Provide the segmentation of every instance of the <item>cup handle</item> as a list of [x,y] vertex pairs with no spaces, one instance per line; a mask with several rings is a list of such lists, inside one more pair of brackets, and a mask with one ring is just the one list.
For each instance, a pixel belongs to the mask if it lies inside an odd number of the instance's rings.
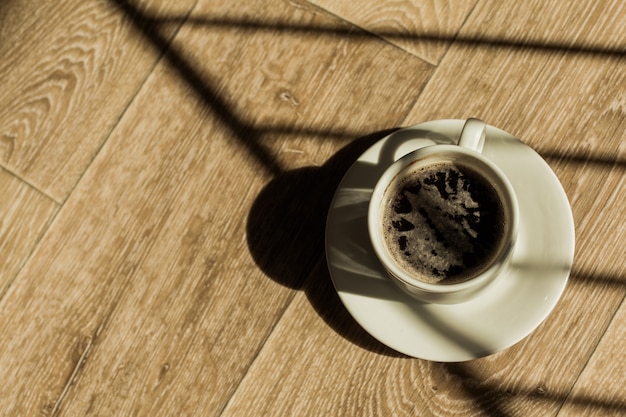
[[462,130],[458,143],[458,145],[474,150],[481,153],[483,148],[486,134],[486,124],[481,120],[474,118],[468,118]]

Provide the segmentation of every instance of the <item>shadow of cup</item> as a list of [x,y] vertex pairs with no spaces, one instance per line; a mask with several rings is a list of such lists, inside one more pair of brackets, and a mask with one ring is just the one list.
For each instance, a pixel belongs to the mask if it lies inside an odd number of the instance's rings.
[[254,201],[247,220],[246,233],[248,248],[258,267],[271,279],[289,288],[303,290],[312,306],[324,321],[341,336],[362,347],[375,352],[395,356],[403,356],[381,344],[356,324],[344,307],[335,291],[325,262],[324,249],[325,227],[327,215],[334,194],[344,175],[362,153],[375,143],[395,130],[391,129],[356,139],[333,155],[324,165],[317,167],[305,167],[281,173],[268,183]]

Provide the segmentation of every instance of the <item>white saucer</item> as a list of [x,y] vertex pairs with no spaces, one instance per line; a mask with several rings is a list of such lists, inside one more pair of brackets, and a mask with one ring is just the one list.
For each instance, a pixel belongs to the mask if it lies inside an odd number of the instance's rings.
[[391,282],[373,252],[367,230],[367,210],[372,190],[382,172],[394,161],[412,150],[435,143],[457,143],[464,120],[441,120],[428,122],[397,131],[376,143],[363,154],[348,171],[337,189],[329,211],[326,229],[326,253],[331,277],[341,300],[355,320],[370,334],[384,344],[409,356],[441,362],[454,362],[475,359],[506,349],[531,333],[551,312],[564,290],[572,265],[574,249],[574,224],[570,205],[561,184],[546,162],[531,148],[502,130],[489,126],[483,153],[497,164],[508,177],[517,194],[520,211],[519,236],[511,262],[496,281],[473,299],[459,304],[425,304],[406,295]]

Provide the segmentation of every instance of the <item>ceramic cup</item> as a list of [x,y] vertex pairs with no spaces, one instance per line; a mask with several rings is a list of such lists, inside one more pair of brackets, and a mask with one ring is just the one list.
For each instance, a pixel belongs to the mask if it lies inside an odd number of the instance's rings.
[[[456,145],[438,144],[418,149],[402,157],[385,170],[374,188],[368,211],[368,230],[374,251],[390,277],[399,287],[410,295],[425,302],[436,303],[458,303],[468,299],[494,281],[511,256],[517,235],[518,219],[518,205],[514,190],[504,173],[489,159],[481,154],[486,134],[486,124],[478,119],[467,119]],[[455,214],[446,214],[451,220],[450,227],[456,228],[460,224],[476,224],[477,219],[486,227],[473,226],[478,232],[470,229],[473,239],[467,238],[467,246],[482,238],[490,248],[489,255],[478,261],[472,260],[472,256],[477,257],[473,249],[466,253],[454,253],[457,258],[467,259],[470,264],[476,265],[462,273],[461,279],[433,281],[414,269],[409,268],[398,259],[398,251],[406,248],[394,246],[395,256],[391,253],[389,242],[403,239],[406,247],[406,237],[397,237],[398,232],[391,238],[385,235],[392,232],[390,219],[384,220],[385,210],[397,201],[399,182],[416,172],[423,172],[445,166],[449,168],[450,164],[468,170],[483,183],[489,184],[493,201],[499,202],[496,216],[490,219],[490,210],[468,211],[465,201],[461,210],[465,210],[465,217]],[[437,256],[436,250],[461,243],[440,241],[441,236],[456,236],[447,230],[441,230],[448,226],[444,218],[432,211],[445,221],[436,224],[428,218],[426,210],[420,208],[414,215],[417,221],[422,212],[425,224],[409,233],[422,233],[413,240],[426,239],[427,249],[421,248]],[[440,193],[445,193],[446,198],[456,201],[457,196],[450,197],[448,193],[456,192],[457,183],[452,184],[443,182],[438,185]],[[489,229],[497,216],[497,235],[481,232]],[[416,194],[413,198],[413,205],[422,204],[423,194]],[[410,256],[407,248],[406,255],[410,262],[415,253]],[[461,185],[467,189],[476,189],[471,185]],[[403,224],[410,228],[414,225],[408,221]],[[393,224],[403,231],[399,221]],[[437,194],[433,184],[431,192]],[[454,232],[470,234],[463,230]],[[424,268],[430,268],[427,260]],[[464,268],[457,265],[455,271]],[[409,242],[414,236],[409,234]],[[436,243],[438,247],[430,246]]]

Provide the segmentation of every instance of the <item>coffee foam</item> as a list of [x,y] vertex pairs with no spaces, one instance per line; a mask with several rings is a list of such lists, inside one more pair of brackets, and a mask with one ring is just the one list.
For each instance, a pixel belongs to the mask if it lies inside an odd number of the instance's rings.
[[386,206],[383,215],[383,229],[387,248],[400,267],[419,280],[435,284],[451,284],[465,281],[472,278],[488,268],[500,250],[504,239],[505,219],[503,206],[493,185],[472,169],[460,164],[443,162],[416,169],[395,179],[385,193]]

